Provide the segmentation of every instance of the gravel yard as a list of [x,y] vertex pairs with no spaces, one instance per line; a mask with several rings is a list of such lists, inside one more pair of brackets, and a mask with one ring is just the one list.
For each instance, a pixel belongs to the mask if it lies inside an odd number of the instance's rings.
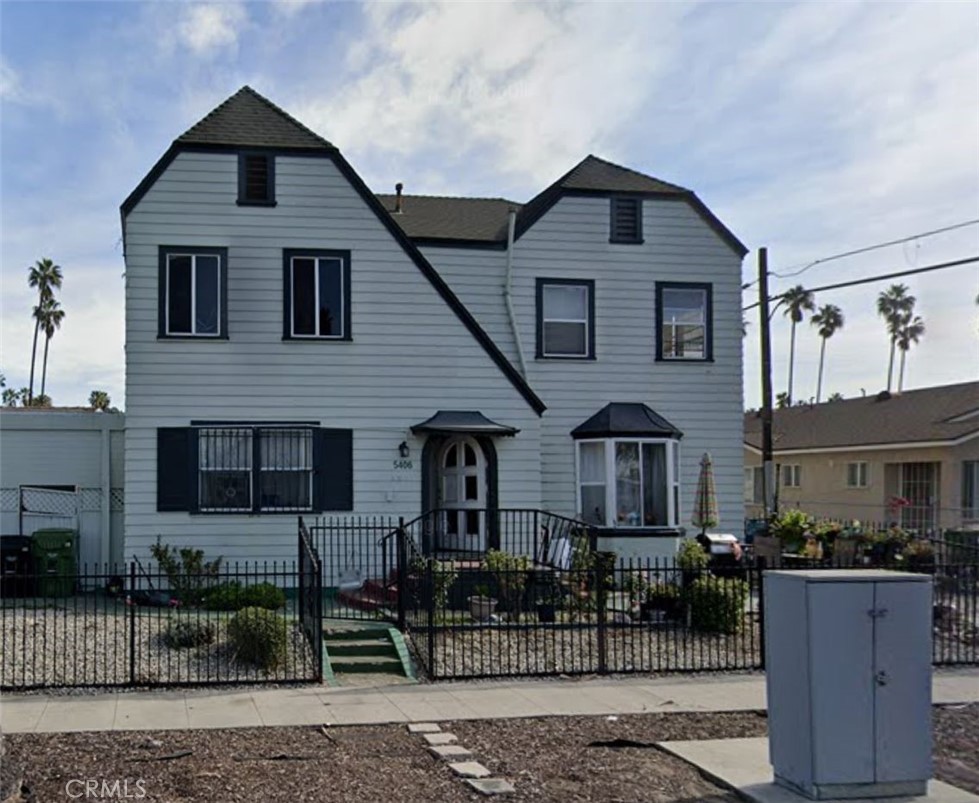
[[[130,676],[130,633],[128,608],[101,606],[95,609],[73,608],[4,608],[0,638],[0,686],[93,686],[126,684]],[[227,639],[228,614],[209,612],[176,613],[165,609],[141,609],[136,612],[135,643],[135,675],[138,685],[201,683],[223,681],[250,682],[270,682],[300,679],[313,675],[311,652],[297,625],[290,623],[286,663],[268,673],[237,661]],[[178,649],[167,647],[160,634],[173,616],[210,623],[215,627],[215,641],[210,645]]]
[[[599,665],[598,631],[594,626],[583,629],[541,626],[528,627],[501,625],[484,627],[441,628],[435,632],[435,677],[453,677],[546,674],[579,674],[597,672]],[[609,672],[663,672],[693,670],[729,670],[758,668],[761,664],[759,627],[755,621],[736,634],[710,634],[672,626],[626,625],[610,625],[607,631],[607,658]],[[415,641],[419,651],[425,650],[423,638]]]
[[[143,800],[160,802],[343,801],[383,800],[387,803],[482,800],[426,752],[421,736],[408,734],[402,725],[321,729],[317,728],[276,728],[235,730],[7,735],[4,774],[19,768],[38,801],[68,801],[65,786],[70,779],[128,780],[131,793],[142,780]],[[495,774],[512,780],[517,791],[503,799],[519,801],[650,801],[654,803],[734,803],[739,798],[712,785],[685,763],[646,745],[654,741],[766,735],[766,720],[758,713],[652,714],[618,717],[581,717],[487,721],[441,722]],[[936,773],[938,777],[979,794],[979,705],[935,709]]]

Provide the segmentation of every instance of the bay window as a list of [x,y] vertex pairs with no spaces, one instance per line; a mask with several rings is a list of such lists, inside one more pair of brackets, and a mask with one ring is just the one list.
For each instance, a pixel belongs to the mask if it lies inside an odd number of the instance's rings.
[[661,528],[677,526],[679,501],[678,474],[679,443],[671,439],[608,438],[600,440],[581,440],[577,441],[578,507],[586,521],[602,526],[629,528]]

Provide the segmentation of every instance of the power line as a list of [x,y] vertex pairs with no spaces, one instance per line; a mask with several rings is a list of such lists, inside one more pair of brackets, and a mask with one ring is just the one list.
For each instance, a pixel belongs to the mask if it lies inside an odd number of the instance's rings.
[[[787,269],[791,272],[781,273],[773,271],[770,275],[779,278],[789,278],[800,275],[816,265],[884,248],[902,244],[927,237],[979,224],[979,219],[974,219],[948,226],[912,235],[898,239],[879,243],[818,259],[806,264],[800,263]],[[749,288],[758,282],[756,280],[742,286],[743,290]],[[800,265],[800,270],[792,270]]]
[[[979,255],[968,258],[902,271],[879,275],[807,289],[813,293],[870,283],[911,275],[959,266],[972,263],[979,262]],[[760,301],[741,308],[747,311],[759,306]],[[769,297],[769,301],[782,299],[784,294]]]

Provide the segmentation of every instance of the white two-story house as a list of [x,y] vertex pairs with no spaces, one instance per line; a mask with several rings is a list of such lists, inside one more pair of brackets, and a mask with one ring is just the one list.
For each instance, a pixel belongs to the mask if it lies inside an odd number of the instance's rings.
[[440,549],[491,546],[485,511],[526,508],[582,517],[599,526],[606,546],[627,554],[667,554],[689,518],[702,453],[712,453],[723,529],[738,532],[743,518],[740,270],[745,248],[690,191],[590,156],[526,204],[493,199],[374,195],[334,146],[246,86],[177,139],[121,206],[126,268],[126,553],[143,553],[157,538],[237,559],[293,559],[295,515],[416,515],[436,509],[448,511]]

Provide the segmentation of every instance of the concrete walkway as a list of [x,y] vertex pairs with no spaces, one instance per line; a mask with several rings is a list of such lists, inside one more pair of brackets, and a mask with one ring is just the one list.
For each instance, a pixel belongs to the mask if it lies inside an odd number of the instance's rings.
[[[748,710],[765,709],[765,679],[759,675],[561,679],[530,681],[444,683],[344,689],[319,686],[280,689],[162,691],[141,693],[108,693],[86,696],[5,695],[0,702],[0,729],[7,733],[212,728],[329,724],[344,725],[582,715]],[[979,669],[938,671],[934,674],[933,697],[935,704],[979,702]]]

